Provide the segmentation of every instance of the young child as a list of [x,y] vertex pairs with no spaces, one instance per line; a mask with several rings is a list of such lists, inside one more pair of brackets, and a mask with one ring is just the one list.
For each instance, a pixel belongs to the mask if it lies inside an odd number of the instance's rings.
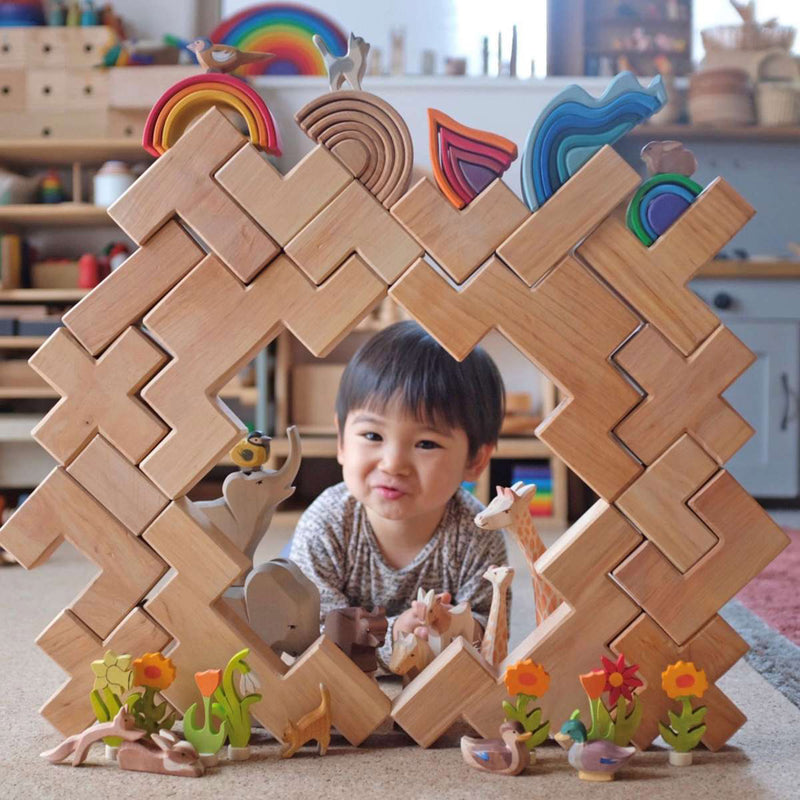
[[489,566],[508,563],[502,532],[481,532],[472,521],[483,506],[460,486],[463,480],[476,480],[486,467],[497,442],[504,411],[504,389],[497,367],[485,352],[477,347],[462,363],[455,360],[415,322],[408,321],[389,326],[364,345],[345,368],[337,396],[338,462],[342,465],[344,482],[326,489],[303,514],[295,530],[290,557],[320,589],[322,617],[336,607],[385,605],[389,624],[386,642],[377,654],[384,666],[388,664],[393,642],[401,632],[426,635],[421,607],[411,608],[419,588],[444,593],[444,602],[469,602],[481,632],[485,628],[491,601],[491,584],[481,576]]

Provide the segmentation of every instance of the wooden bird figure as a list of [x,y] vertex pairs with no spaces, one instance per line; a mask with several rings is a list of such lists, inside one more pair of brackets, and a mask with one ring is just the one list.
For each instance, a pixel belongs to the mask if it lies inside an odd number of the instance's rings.
[[563,748],[568,750],[568,761],[578,772],[580,779],[590,781],[613,781],[615,772],[635,754],[636,747],[620,747],[605,739],[600,739],[589,742],[585,726],[579,719],[572,719],[565,722],[555,739]]
[[187,49],[194,53],[199,64],[206,68],[206,72],[229,73],[243,65],[271,58],[275,54],[250,51],[241,51],[234,47],[221,44],[213,44],[208,38],[199,38],[186,45]]
[[248,473],[261,467],[269,458],[271,437],[267,436],[260,431],[254,431],[245,438],[239,441],[230,452],[230,457],[233,461],[243,472]]
[[530,762],[530,755],[525,743],[532,735],[532,732],[522,732],[522,726],[517,723],[505,722],[499,728],[501,739],[483,739],[463,736],[460,741],[462,756],[465,763],[479,770],[508,775],[519,775]]

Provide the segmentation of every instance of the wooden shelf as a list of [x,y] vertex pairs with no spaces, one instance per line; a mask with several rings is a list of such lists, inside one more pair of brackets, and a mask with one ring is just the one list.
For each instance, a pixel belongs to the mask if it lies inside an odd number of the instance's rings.
[[108,160],[124,160],[129,161],[152,160],[152,156],[145,151],[140,141],[135,139],[109,138],[98,139],[54,140],[12,139],[0,140],[0,163],[9,164],[28,164],[52,166],[57,165],[67,165],[77,162],[85,164],[100,164]]
[[720,127],[685,125],[640,125],[628,133],[625,137],[659,139],[698,140],[702,139],[715,140],[727,140],[796,141],[800,140],[800,126],[783,126],[767,127],[754,125],[750,126]]
[[25,227],[44,226],[52,227],[65,226],[115,226],[114,222],[108,215],[106,208],[86,203],[65,202],[57,204],[25,204],[0,206],[0,225]]
[[736,260],[719,259],[710,262],[699,271],[694,278],[725,278],[760,279],[800,279],[800,260],[794,261],[774,260]]
[[0,290],[0,302],[16,301],[21,302],[48,303],[74,303],[82,299],[91,290],[77,289],[18,289]]
[[0,386],[0,399],[51,399],[60,397],[59,393],[49,387]]
[[42,419],[41,415],[14,414],[0,414],[0,442],[12,442],[35,443],[31,436],[31,431]]
[[46,337],[32,336],[0,336],[0,350],[33,350],[38,348],[46,341]]

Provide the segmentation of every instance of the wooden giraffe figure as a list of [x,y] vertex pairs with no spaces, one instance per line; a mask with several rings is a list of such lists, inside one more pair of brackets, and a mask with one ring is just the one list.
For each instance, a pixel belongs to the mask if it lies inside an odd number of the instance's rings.
[[484,530],[499,530],[505,528],[511,532],[525,555],[532,577],[537,625],[549,616],[560,604],[561,600],[555,591],[535,570],[535,562],[546,550],[533,524],[529,510],[529,503],[536,491],[536,485],[519,481],[509,488],[497,486],[497,495],[484,510],[475,517],[475,525]]
[[486,628],[481,645],[481,654],[489,664],[496,665],[506,658],[508,651],[508,639],[507,594],[515,573],[514,569],[508,566],[491,566],[481,576],[492,583],[492,600]]

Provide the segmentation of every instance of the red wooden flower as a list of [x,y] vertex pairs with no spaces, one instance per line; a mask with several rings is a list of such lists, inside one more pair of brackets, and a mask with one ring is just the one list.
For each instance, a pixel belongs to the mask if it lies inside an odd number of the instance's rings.
[[643,681],[635,676],[639,668],[638,665],[625,666],[624,654],[620,654],[615,663],[601,655],[603,667],[606,677],[605,691],[609,692],[609,705],[614,706],[621,694],[628,701],[632,700],[632,690],[643,685]]

